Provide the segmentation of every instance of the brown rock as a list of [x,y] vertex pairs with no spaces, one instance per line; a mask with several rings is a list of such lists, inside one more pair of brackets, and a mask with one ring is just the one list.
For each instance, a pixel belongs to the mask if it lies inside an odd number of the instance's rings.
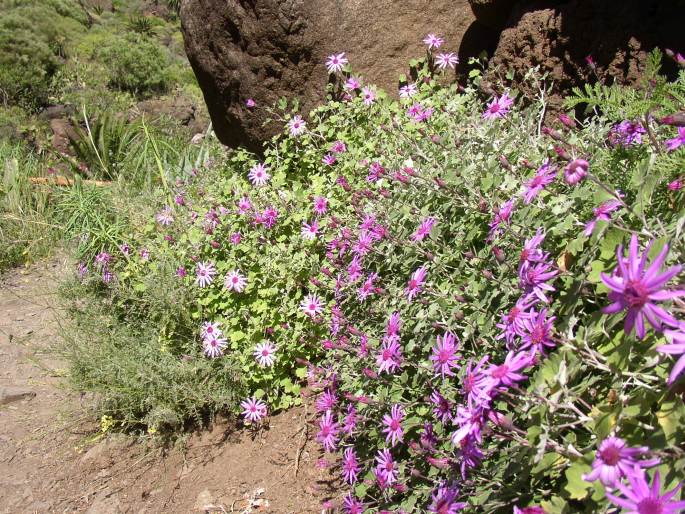
[[148,100],[139,102],[134,110],[129,113],[129,118],[134,119],[143,114],[148,118],[154,119],[165,116],[174,120],[180,125],[188,128],[189,132],[193,134],[204,132],[207,129],[208,121],[206,114],[202,115],[202,111],[190,98],[179,95],[175,96]]
[[70,121],[66,119],[58,118],[50,120],[50,127],[53,134],[51,144],[56,151],[63,154],[71,154],[70,140],[79,138],[78,137]]
[[484,25],[495,30],[500,30],[504,27],[517,0],[469,0],[469,3],[476,19]]
[[32,398],[36,396],[36,392],[32,390],[26,388],[18,387],[0,387],[0,405],[4,405]]
[[[462,37],[475,19],[466,0],[299,0],[184,0],[181,9],[181,18],[187,54],[202,89],[217,136],[224,143],[233,146],[242,144],[254,149],[282,128],[276,124],[263,125],[268,116],[265,108],[274,105],[280,97],[300,98],[302,110],[307,111],[324,99],[328,75],[324,65],[327,55],[345,51],[355,72],[363,77],[365,83],[375,84],[391,92],[397,91],[398,75],[406,70],[409,59],[426,55],[422,38],[431,31],[445,37],[445,51],[458,52]],[[245,101],[252,97],[258,106],[252,110],[246,109]]]

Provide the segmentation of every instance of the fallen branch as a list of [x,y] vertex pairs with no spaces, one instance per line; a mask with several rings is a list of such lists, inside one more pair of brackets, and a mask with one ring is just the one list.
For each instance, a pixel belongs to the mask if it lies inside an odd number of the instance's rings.
[[[51,177],[29,177],[30,182],[34,185],[55,185],[63,187],[73,186],[76,182],[75,180],[62,176],[55,176]],[[103,187],[109,186],[113,182],[86,179],[81,181],[83,183]]]

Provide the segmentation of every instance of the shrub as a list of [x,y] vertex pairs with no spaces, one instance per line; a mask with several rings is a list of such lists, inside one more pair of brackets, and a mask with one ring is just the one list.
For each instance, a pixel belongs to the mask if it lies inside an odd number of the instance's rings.
[[[222,166],[197,169],[159,197],[154,220],[135,226],[126,246],[87,265],[100,267],[83,280],[109,306],[118,321],[156,328],[157,344],[178,362],[190,356],[221,372],[225,365],[241,369],[240,383],[252,398],[242,403],[246,421],[257,422],[267,411],[295,404],[303,376],[317,392],[318,438],[350,486],[344,500],[346,512],[512,512],[601,512],[630,486],[623,476],[596,475],[592,469],[621,456],[645,469],[624,468],[641,491],[657,470],[669,490],[682,480],[685,414],[671,354],[681,355],[683,305],[677,279],[682,258],[684,134],[655,121],[677,109],[685,91],[685,71],[671,84],[657,74],[656,57],[641,89],[605,88],[582,92],[582,103],[599,102],[601,115],[582,123],[565,115],[553,126],[543,126],[544,99],[530,99],[527,109],[515,108],[516,91],[504,91],[484,105],[476,87],[440,87],[431,53],[415,66],[415,84],[405,84],[399,102],[370,87],[352,83],[347,67],[333,66],[340,80],[331,87],[332,100],[305,119],[288,116],[288,131],[272,140],[261,163],[244,152],[235,152]],[[646,320],[636,313],[657,302],[662,310],[649,308]],[[655,285],[659,268],[671,270]],[[118,393],[102,386],[103,399]],[[635,449],[620,454],[622,444]],[[221,406],[240,411],[236,403]]]

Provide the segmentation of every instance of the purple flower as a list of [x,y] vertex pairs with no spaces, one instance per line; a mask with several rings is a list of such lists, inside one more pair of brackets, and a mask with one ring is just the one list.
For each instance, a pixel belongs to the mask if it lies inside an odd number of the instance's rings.
[[636,467],[633,473],[627,476],[629,484],[627,485],[620,482],[616,484],[623,497],[615,496],[607,491],[606,496],[612,503],[626,510],[626,514],[679,514],[685,507],[685,501],[671,501],[682,486],[682,481],[674,489],[660,496],[661,485],[660,480],[660,473],[656,470],[651,488],[644,473],[640,468]]
[[326,66],[329,73],[337,73],[343,70],[344,65],[348,63],[348,59],[345,57],[345,53],[343,52],[338,54],[333,54],[328,57],[326,62]]
[[521,251],[520,258],[520,265],[526,262],[533,263],[544,261],[548,257],[540,247],[545,237],[542,228],[538,228],[535,236],[525,241],[523,250]]
[[412,275],[405,288],[404,293],[410,302],[422,289],[422,286],[425,280],[427,274],[425,266],[420,266]]
[[330,149],[331,152],[338,154],[346,152],[347,150],[346,144],[343,141],[337,140],[332,145]]
[[429,34],[423,39],[423,43],[427,45],[428,50],[435,49],[439,49],[442,45],[444,43],[444,39],[432,33]]
[[358,238],[352,248],[352,253],[358,256],[363,256],[367,254],[371,249],[373,245],[374,240],[373,235],[370,231],[364,229],[360,230]]
[[384,339],[378,352],[376,361],[380,372],[394,373],[401,366],[402,360],[402,355],[401,348],[396,338]]
[[167,226],[172,224],[174,220],[173,213],[172,209],[168,206],[166,206],[158,213],[156,217],[156,221],[163,226]]
[[680,357],[672,369],[668,381],[669,385],[673,384],[685,368],[685,324],[681,324],[679,330],[665,330],[664,334],[672,340],[671,344],[665,345],[660,345],[656,347],[657,352],[675,355],[681,355]]
[[373,104],[376,98],[376,93],[371,87],[367,86],[362,89],[362,100],[364,104],[364,105],[369,106]]
[[328,166],[332,166],[337,162],[337,158],[332,154],[330,153],[326,153],[322,159],[322,163]]
[[445,375],[451,376],[455,375],[451,368],[456,367],[457,356],[456,354],[458,341],[455,335],[447,331],[442,337],[438,335],[436,345],[432,349],[432,354],[429,359],[433,362],[433,367],[435,374],[440,373],[444,381]]
[[195,281],[198,286],[202,288],[209,286],[213,281],[217,273],[215,266],[212,262],[199,262],[196,267],[196,279]]
[[453,485],[449,486],[442,483],[432,494],[432,501],[427,511],[438,514],[454,514],[468,506],[468,503],[462,502],[457,502],[456,499],[459,493],[457,487]]
[[323,215],[327,212],[327,208],[328,200],[326,197],[318,196],[314,199],[313,206],[313,210],[315,214],[319,215]]
[[317,399],[315,404],[317,411],[322,412],[327,411],[333,409],[337,402],[337,398],[333,392],[329,389],[326,389]]
[[646,130],[638,123],[625,120],[613,127],[609,135],[609,142],[615,146],[627,146],[638,145],[642,143],[642,135],[646,133]]
[[206,355],[211,358],[216,358],[224,354],[223,352],[227,345],[227,340],[223,338],[219,335],[208,335],[204,337],[202,345],[203,345],[203,350]]
[[462,440],[468,436],[473,436],[477,441],[481,441],[481,431],[484,424],[484,416],[485,412],[483,406],[469,402],[466,406],[458,406],[456,415],[453,421],[461,427],[451,435],[451,441],[455,445],[459,444]]
[[343,507],[346,514],[363,514],[364,510],[364,504],[360,502],[357,498],[353,496],[351,492],[348,492],[343,501]]
[[468,469],[469,470],[478,467],[485,456],[479,447],[474,437],[468,436],[460,441],[460,448],[458,452],[461,461],[460,466],[462,478],[466,479]]
[[558,171],[556,166],[551,165],[549,160],[544,162],[542,166],[537,171],[533,178],[524,183],[525,190],[523,194],[524,202],[525,204],[529,204],[544,188],[555,180]]
[[248,174],[248,178],[254,186],[263,186],[270,180],[271,176],[268,172],[268,168],[262,163],[258,163],[251,168]]
[[313,240],[317,237],[319,230],[318,222],[315,220],[310,223],[304,222],[302,223],[301,234],[304,239],[309,240]]
[[303,133],[306,129],[306,122],[298,115],[294,115],[288,123],[288,128],[290,133],[292,137],[297,137]]
[[377,273],[371,273],[367,278],[362,285],[358,290],[358,294],[357,295],[359,300],[363,301],[371,295],[375,290],[374,286],[374,282],[378,275]]
[[611,489],[615,488],[622,478],[631,476],[637,468],[640,474],[643,472],[639,469],[659,465],[659,459],[639,460],[638,458],[649,452],[649,448],[644,447],[629,448],[623,439],[611,436],[603,440],[596,453],[591,472],[583,476],[584,480],[591,482],[598,480],[606,487]]
[[509,111],[513,103],[513,99],[509,97],[507,91],[500,97],[495,96],[488,106],[486,110],[483,114],[483,118],[488,119],[500,118],[505,116]]
[[351,261],[347,268],[348,280],[351,282],[356,282],[362,275],[361,258],[356,254]]
[[452,414],[451,411],[452,407],[451,402],[441,395],[439,391],[434,390],[430,397],[430,401],[434,404],[433,413],[436,418],[444,424],[450,419]]
[[393,312],[390,316],[387,322],[386,327],[386,333],[387,337],[395,337],[399,340],[399,334],[402,324],[399,312]]
[[386,434],[386,442],[394,446],[403,439],[403,430],[401,424],[405,414],[403,409],[400,405],[396,404],[391,407],[391,414],[386,414],[383,418],[383,423],[386,425],[382,432]]
[[491,239],[501,231],[501,224],[510,224],[511,216],[514,206],[514,200],[512,199],[503,204],[494,211],[492,220],[489,225],[490,228],[489,233],[489,239]]
[[663,287],[682,270],[682,265],[676,265],[662,272],[660,270],[666,259],[670,247],[666,243],[660,253],[647,268],[649,251],[654,241],[652,241],[640,257],[637,236],[632,235],[628,257],[623,258],[623,246],[619,245],[617,252],[617,261],[618,265],[611,276],[601,272],[602,282],[610,289],[609,298],[613,303],[601,310],[605,313],[612,314],[627,310],[624,326],[625,333],[630,334],[635,326],[638,339],[642,339],[645,334],[645,318],[656,330],[662,331],[662,322],[675,327],[678,323],[671,314],[654,303],[671,299],[685,295],[685,290],[668,290]]
[[418,91],[416,84],[412,83],[410,83],[399,88],[399,97],[402,98],[410,98],[415,95]]
[[369,167],[369,172],[367,175],[367,182],[377,182],[385,172],[385,170],[381,164],[377,161],[373,161]]
[[342,470],[344,479],[350,484],[357,482],[360,469],[356,453],[353,448],[349,447],[345,449],[343,455]]
[[187,276],[187,272],[184,266],[179,266],[176,271],[176,276],[180,278],[183,278]]
[[262,401],[253,397],[247,399],[240,404],[243,409],[242,415],[249,421],[254,422],[258,421],[267,415],[267,409],[266,405]]
[[609,214],[620,207],[622,203],[617,200],[610,200],[603,203],[598,207],[593,209],[593,213],[595,218],[586,223],[583,235],[590,236],[594,230],[597,221],[601,220],[604,221],[611,221]]
[[514,505],[513,514],[547,514],[545,510],[541,507],[537,506],[533,506],[520,508]]
[[380,483],[386,485],[391,485],[397,481],[398,477],[398,470],[397,465],[388,449],[384,449],[379,451],[375,459],[377,463],[375,474]]
[[336,446],[339,426],[337,422],[334,421],[331,410],[327,410],[320,419],[319,425],[320,429],[316,436],[317,441],[319,441],[327,451],[334,451]]
[[442,53],[438,54],[435,58],[435,63],[439,69],[444,70],[448,67],[454,69],[459,62],[458,56],[451,52],[447,53]]
[[94,262],[99,265],[106,267],[111,261],[112,257],[111,256],[108,252],[99,252],[95,257]]
[[349,77],[343,86],[344,89],[348,91],[352,91],[357,90],[361,88],[361,84],[359,80],[355,77]]
[[529,294],[535,296],[542,302],[549,303],[549,299],[545,295],[544,291],[556,291],[553,287],[546,282],[555,277],[559,271],[551,269],[554,263],[548,262],[540,262],[533,264],[526,260],[519,268],[519,286],[525,294]]
[[250,98],[248,98],[245,103],[247,108],[249,109],[253,109],[256,105],[256,103],[254,99]]
[[315,294],[310,294],[305,297],[302,301],[300,305],[300,309],[308,316],[313,317],[323,311],[323,301]]
[[517,382],[525,380],[526,376],[517,372],[531,365],[532,361],[531,355],[527,352],[522,351],[517,353],[510,351],[507,355],[504,362],[500,365],[492,365],[486,370],[486,374],[491,378],[491,387],[496,388],[502,385],[509,387],[513,386]]
[[239,245],[242,239],[242,236],[240,232],[236,232],[230,235],[230,242],[234,245]]
[[343,423],[342,430],[346,435],[351,435],[355,429],[357,424],[357,412],[355,406],[351,404],[347,406],[347,411],[343,419]]
[[411,235],[411,239],[415,241],[422,241],[425,237],[429,235],[432,228],[436,222],[435,218],[429,217],[423,220],[420,224],[416,231]]
[[539,313],[534,309],[530,311],[530,316],[526,319],[522,321],[524,331],[521,337],[523,341],[522,349],[533,348],[536,353],[544,354],[545,348],[551,348],[557,345],[552,338],[553,332],[553,323],[556,318],[555,316],[547,318],[548,309],[542,309]]
[[589,165],[588,161],[581,159],[575,159],[568,164],[564,169],[564,175],[566,182],[570,185],[574,185],[580,182],[587,174],[588,169]]
[[503,331],[495,339],[505,339],[509,345],[513,344],[515,337],[520,336],[525,333],[524,320],[530,319],[531,314],[528,310],[538,299],[529,295],[525,295],[518,300],[515,306],[511,308],[508,312],[501,315],[501,322],[495,325]]
[[489,383],[490,379],[485,373],[483,368],[489,358],[486,354],[474,367],[472,360],[468,360],[465,373],[462,379],[462,390],[469,403],[484,403],[490,400],[488,393],[489,391]]
[[668,152],[673,151],[685,144],[685,127],[678,127],[678,136],[672,139],[667,140],[665,142]]

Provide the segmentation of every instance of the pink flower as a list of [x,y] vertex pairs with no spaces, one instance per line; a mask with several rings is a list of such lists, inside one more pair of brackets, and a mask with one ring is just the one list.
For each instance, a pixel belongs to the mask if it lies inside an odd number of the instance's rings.
[[524,183],[525,189],[523,196],[525,204],[529,204],[544,188],[555,180],[557,174],[557,170],[556,166],[551,165],[549,161],[545,161],[541,167],[536,172],[533,178]]
[[681,146],[685,144],[685,127],[678,127],[678,136],[672,139],[666,140],[665,145],[666,143],[667,150],[670,152],[675,150]]
[[346,81],[343,87],[345,90],[352,91],[357,90],[361,88],[361,84],[359,80],[357,78],[353,77],[349,77]]
[[224,283],[227,290],[232,291],[239,292],[237,293],[243,292],[247,284],[247,278],[241,274],[239,270],[233,270],[228,272],[225,278]]
[[167,226],[172,224],[174,220],[173,213],[172,209],[168,205],[157,214],[156,218],[157,222],[164,226]]
[[683,189],[683,180],[679,178],[669,183],[667,187],[669,191],[677,191]]
[[522,324],[524,330],[521,336],[523,342],[522,349],[531,348],[543,355],[545,348],[553,348],[556,344],[552,338],[553,332],[553,323],[557,317],[553,316],[547,319],[548,309],[542,309],[539,313],[533,308],[526,319],[522,320]]
[[432,33],[426,36],[423,40],[424,44],[428,47],[428,50],[437,49],[441,47],[444,42],[444,39]]
[[319,425],[320,429],[317,434],[316,438],[324,447],[328,451],[334,451],[335,449],[338,436],[339,424],[333,420],[331,411],[327,410],[320,419]]
[[358,479],[358,474],[360,469],[357,456],[353,448],[349,447],[345,449],[343,456],[343,462],[342,466],[343,476],[346,482],[350,484],[354,484]]
[[337,54],[333,54],[329,56],[326,62],[326,65],[329,73],[339,73],[343,68],[349,61],[345,56],[344,52]]
[[314,213],[318,215],[323,215],[327,212],[327,208],[328,200],[326,197],[319,196],[314,199],[313,206]]
[[582,159],[575,159],[567,165],[564,169],[564,174],[566,182],[570,185],[574,185],[578,183],[586,176],[589,164],[586,160]]
[[655,466],[659,464],[659,459],[638,460],[650,450],[646,447],[629,448],[623,439],[611,436],[603,440],[596,453],[591,472],[583,476],[584,480],[591,482],[599,479],[604,486],[611,489],[615,488],[622,478],[632,475],[636,469]]
[[397,481],[398,477],[398,469],[397,465],[394,461],[389,449],[384,449],[379,451],[376,458],[377,465],[375,471],[376,478],[385,485],[391,485]]
[[468,503],[464,502],[458,502],[457,498],[459,491],[456,486],[448,486],[443,483],[432,493],[431,504],[428,508],[428,512],[439,514],[455,514],[468,506]]
[[625,334],[630,334],[635,326],[638,339],[643,339],[645,334],[645,319],[658,331],[662,331],[662,323],[676,327],[678,323],[669,312],[658,306],[654,303],[685,296],[685,290],[670,290],[664,289],[665,284],[681,272],[682,266],[676,265],[662,272],[661,268],[665,261],[669,250],[668,244],[664,245],[662,250],[648,267],[648,254],[654,241],[650,242],[640,257],[637,235],[632,235],[627,259],[623,255],[623,246],[619,245],[617,252],[618,265],[611,276],[601,272],[602,282],[610,289],[609,298],[613,303],[601,310],[610,315],[627,309],[624,325]]
[[591,236],[594,230],[597,221],[611,221],[609,214],[620,207],[622,203],[617,200],[610,200],[603,203],[598,207],[592,210],[595,218],[587,222],[585,226],[584,233],[585,236]]
[[517,353],[510,351],[505,358],[504,364],[496,365],[492,364],[485,372],[491,379],[489,387],[494,389],[502,385],[508,387],[515,385],[515,383],[526,379],[526,376],[517,372],[532,365],[532,358],[530,354],[522,351]]
[[414,234],[412,234],[411,239],[415,241],[422,241],[425,237],[429,235],[432,228],[436,222],[435,218],[431,217],[427,217],[422,221]]
[[346,514],[363,514],[365,509],[364,504],[357,499],[350,491],[343,499],[343,508]]
[[221,356],[223,352],[227,345],[227,340],[217,335],[209,335],[204,338],[203,343],[203,348],[204,352],[207,356],[211,358],[215,358]]
[[443,336],[437,336],[437,343],[432,349],[432,354],[429,359],[433,362],[434,373],[440,373],[444,381],[445,376],[456,376],[451,368],[456,367],[457,355],[456,356],[458,340],[455,335],[447,331]]
[[369,106],[375,102],[376,96],[375,91],[370,87],[367,86],[362,89],[362,98],[364,105]]
[[306,122],[298,115],[294,115],[288,124],[289,131],[292,137],[297,137],[304,133],[306,129]]
[[401,366],[402,358],[401,348],[396,338],[391,338],[383,341],[379,350],[376,361],[380,372],[394,373]]
[[400,405],[396,404],[392,406],[390,415],[386,414],[383,418],[383,423],[386,425],[382,432],[386,434],[386,442],[394,446],[399,442],[402,441],[403,435],[403,430],[401,426],[401,422],[405,416],[403,408]]
[[277,349],[275,345],[270,341],[265,341],[265,342],[257,344],[254,349],[253,354],[260,366],[265,367],[270,367],[274,364],[275,360],[275,353]]
[[420,266],[412,275],[405,289],[404,293],[407,297],[409,301],[413,300],[413,299],[421,290],[427,274],[425,266]]
[[489,234],[489,239],[493,238],[496,235],[502,230],[501,225],[505,224],[509,225],[514,206],[514,201],[513,199],[506,202],[494,211],[493,218],[489,225],[490,229]]
[[255,398],[256,397],[252,397],[247,399],[240,404],[243,409],[242,415],[249,421],[256,422],[263,418],[267,415],[267,409],[266,405],[262,401]]
[[218,322],[204,322],[201,328],[201,336],[206,339],[212,337],[220,337],[223,335],[222,331]]
[[499,118],[503,117],[508,113],[510,109],[513,104],[513,99],[509,97],[507,91],[500,97],[495,96],[488,106],[486,110],[483,114],[483,118],[490,119]]
[[329,153],[327,153],[322,159],[322,163],[328,166],[332,166],[336,163],[337,159],[336,158],[333,154]]
[[263,163],[259,163],[252,167],[248,174],[248,178],[254,186],[262,186],[266,184],[272,176],[268,173],[268,169]]
[[659,470],[655,472],[651,488],[643,472],[637,467],[632,474],[628,475],[628,486],[620,481],[616,484],[623,497],[606,492],[606,497],[613,503],[626,510],[626,514],[677,514],[682,512],[685,507],[685,500],[676,501],[672,500],[682,486],[682,481],[673,489],[662,496],[660,493],[661,487]]
[[459,60],[456,54],[451,52],[449,53],[441,53],[436,56],[435,60],[436,64],[439,69],[444,70],[448,67],[454,69]]
[[316,294],[311,294],[306,296],[303,300],[300,305],[300,309],[308,316],[313,317],[323,311],[323,302]]
[[246,101],[246,106],[248,109],[252,109],[256,106],[256,102],[252,98],[248,98]]
[[402,98],[410,98],[415,95],[418,91],[417,87],[415,83],[410,83],[399,88],[399,97]]
[[319,228],[316,219],[310,224],[306,222],[303,222],[301,232],[301,234],[304,239],[311,240],[315,239],[317,237]]
[[374,293],[375,289],[374,286],[374,282],[378,275],[377,273],[371,273],[367,278],[360,288],[358,290],[358,300],[362,301],[366,300],[370,295]]
[[238,245],[241,241],[242,237],[240,232],[234,232],[230,237],[230,242],[235,245]]
[[250,200],[245,196],[243,196],[238,202],[237,207],[238,205],[238,213],[240,214],[244,214],[248,212],[251,208],[252,206]]
[[672,340],[671,344],[657,346],[655,351],[673,355],[681,355],[680,357],[672,369],[668,381],[669,385],[673,384],[685,368],[685,324],[681,323],[679,330],[665,330],[664,334]]
[[346,144],[342,141],[338,140],[333,143],[333,144],[330,149],[331,152],[337,154],[343,153],[347,151],[347,149]]
[[451,419],[452,413],[451,411],[452,407],[452,403],[443,396],[435,389],[430,396],[430,400],[434,405],[433,412],[434,416],[444,424]]
[[203,288],[208,286],[212,283],[214,278],[217,273],[215,266],[212,262],[204,262],[204,261],[197,264],[196,269],[196,283],[199,287]]

